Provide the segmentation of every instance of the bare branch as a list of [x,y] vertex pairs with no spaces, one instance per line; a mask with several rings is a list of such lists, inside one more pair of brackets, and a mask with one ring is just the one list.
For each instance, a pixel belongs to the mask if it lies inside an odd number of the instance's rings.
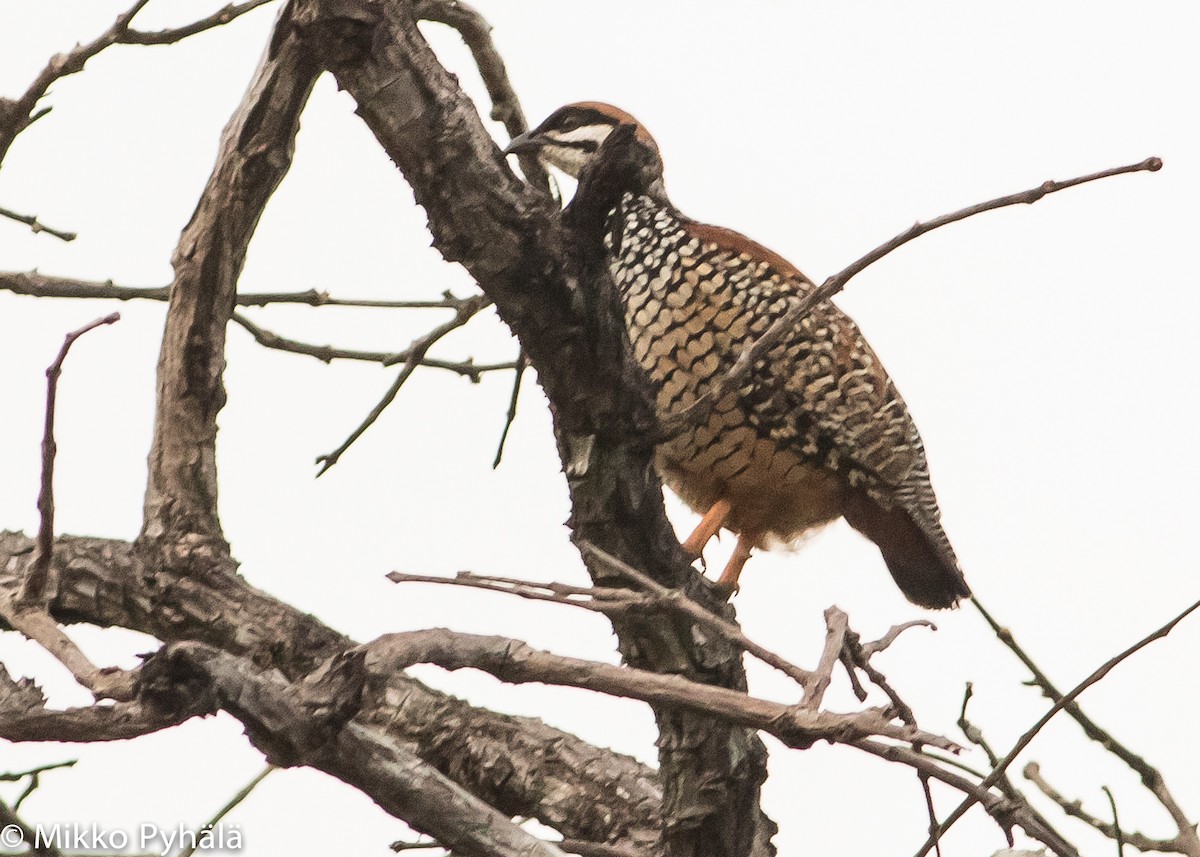
[[[230,812],[246,799],[269,774],[279,769],[275,766],[269,764],[260,772],[245,786],[241,789],[204,824],[201,829],[213,828]],[[200,844],[197,840],[180,852],[176,857],[192,857]]]
[[0,216],[9,219],[28,225],[34,234],[45,233],[53,236],[65,242],[74,241],[77,237],[77,233],[63,231],[52,228],[41,223],[36,216],[20,214],[4,207],[0,207]]
[[814,673],[803,669],[746,637],[738,625],[717,615],[687,595],[684,591],[665,586],[642,572],[596,546],[585,542],[580,545],[582,551],[595,557],[654,596],[656,602],[678,611],[710,630],[716,632],[743,650],[793,679],[806,689],[814,679]]
[[1110,169],[1064,181],[1049,180],[1034,188],[967,207],[926,222],[918,222],[904,232],[866,254],[801,297],[756,340],[743,350],[729,371],[695,401],[663,422],[661,430],[666,436],[672,436],[707,416],[714,404],[724,398],[726,394],[744,382],[753,367],[818,304],[829,299],[842,290],[852,277],[901,246],[928,232],[981,213],[1018,204],[1032,204],[1053,193],[1085,183],[1122,174],[1144,171],[1153,172],[1162,168],[1162,161],[1155,156],[1138,163]]
[[848,627],[848,619],[845,613],[836,607],[828,607],[824,613],[827,629],[823,650],[815,674],[815,678],[810,687],[806,687],[804,705],[815,710],[819,708],[832,678],[833,671],[844,648]]
[[516,416],[520,390],[524,372],[528,364],[524,350],[520,349],[515,364],[515,375],[504,427],[501,434],[493,464],[493,469],[497,469],[501,461],[506,441]]
[[57,357],[47,369],[47,392],[42,449],[42,468],[40,494],[37,505],[41,516],[38,538],[38,553],[26,579],[19,601],[25,605],[39,604],[43,598],[48,583],[53,550],[54,510],[53,476],[57,448],[54,436],[54,429],[58,380],[67,354],[76,340],[90,331],[101,326],[113,324],[121,318],[118,312],[97,319],[66,335]]
[[[663,794],[653,769],[636,760],[593,745],[535,719],[499,714],[438,692],[405,675],[398,674],[368,687],[356,719],[406,747],[418,747],[422,757],[474,792],[573,837],[593,841],[630,843],[648,857],[658,853]],[[129,542],[66,536],[57,539],[55,553],[60,585],[50,611],[58,620],[130,628],[166,641],[185,639],[205,641],[298,680],[356,644],[314,618],[248,585],[228,557],[212,553],[206,566],[197,554],[191,567],[180,569],[155,554],[136,551]],[[137,702],[46,712],[42,695],[29,681],[14,681],[0,668],[0,738],[23,741],[94,741],[130,738],[172,725],[202,711],[147,709]],[[16,592],[34,555],[34,541],[18,533],[0,533],[0,591]]]
[[182,232],[171,261],[175,271],[158,365],[155,429],[149,464],[142,539],[144,544],[176,544],[185,538],[191,554],[197,549],[228,552],[217,513],[216,420],[226,398],[223,382],[226,330],[236,300],[236,289],[249,242],[267,202],[289,168],[300,115],[319,73],[286,20],[277,23],[271,49],[264,57],[242,101],[223,131],[217,162],[188,224]]
[[[1183,852],[1193,857],[1200,857],[1200,839],[1195,826],[1168,788],[1160,771],[1139,755],[1133,752],[1094,722],[1075,701],[1067,700],[1063,710],[1080,725],[1086,735],[1122,761],[1139,775],[1143,784],[1167,811],[1177,826],[1178,838],[1183,845]],[[1000,641],[1005,644],[1031,672],[1034,684],[1041,689],[1044,695],[1057,704],[1065,697],[1018,643],[1009,629],[999,624],[974,595],[971,602],[989,625]]]
[[[1166,636],[1190,614],[1200,608],[1200,600],[1188,607],[1168,622],[1103,664],[1060,699],[1031,727],[1020,737],[1006,756],[1001,759],[981,785],[990,786],[997,782],[1016,758],[1051,719],[1079,696],[1083,691],[1101,680],[1119,664],[1152,642]],[[933,846],[938,837],[942,836],[977,800],[969,794],[932,835],[917,853],[917,857],[924,857]]]
[[1108,786],[1103,786],[1102,789],[1109,801],[1113,819],[1112,826],[1115,832],[1115,840],[1117,847],[1118,857],[1124,857],[1125,851],[1124,847],[1125,843],[1123,832],[1120,826],[1117,807],[1114,795]]
[[248,661],[197,643],[174,643],[147,661],[139,695],[146,703],[170,709],[200,693],[212,704],[242,721],[251,740],[275,765],[307,765],[335,776],[371,797],[381,808],[464,857],[562,857],[562,851],[520,828],[504,815],[381,732],[349,718],[354,715],[363,678],[356,658],[336,660],[327,670],[303,683],[292,684],[275,671],[265,671]]
[[445,335],[465,324],[482,309],[490,304],[492,300],[480,294],[468,299],[457,309],[453,318],[413,341],[405,352],[406,356],[403,368],[389,389],[364,420],[337,449],[316,459],[316,463],[321,466],[316,477],[321,476],[337,463],[340,458],[367,429],[372,425],[395,398],[401,388],[420,365],[428,350]]
[[1039,764],[1031,761],[1022,769],[1023,776],[1031,782],[1066,814],[1084,822],[1108,838],[1117,841],[1119,835],[1124,842],[1144,852],[1155,852],[1188,854],[1186,841],[1180,835],[1170,839],[1155,839],[1135,831],[1118,830],[1116,824],[1107,822],[1092,815],[1082,808],[1082,801],[1068,799],[1047,782],[1042,775]]
[[[170,287],[129,287],[115,285],[111,280],[99,282],[49,276],[34,272],[0,272],[0,289],[27,296],[90,299],[112,299],[124,301],[139,299],[165,301],[169,299]],[[301,292],[259,293],[240,293],[235,297],[238,306],[258,307],[277,304],[300,304],[316,307],[338,307],[404,309],[457,309],[467,298],[459,298],[448,292],[443,293],[443,297],[435,300],[397,300],[341,299],[331,297],[328,292],[311,289]]]
[[43,115],[45,111],[34,114],[34,107],[55,80],[80,71],[88,60],[116,42],[128,28],[131,21],[149,0],[137,0],[128,10],[120,15],[108,29],[93,41],[85,45],[78,45],[68,53],[55,55],[19,99],[0,101],[0,162],[2,162],[17,135]]
[[151,33],[132,30],[129,25],[149,0],[136,0],[107,30],[90,43],[78,45],[69,52],[55,55],[18,99],[0,99],[0,163],[4,159],[12,143],[19,134],[48,112],[50,108],[35,109],[38,102],[58,79],[81,71],[90,59],[115,44],[169,44],[228,22],[271,0],[248,0],[242,4],[230,5],[208,17],[187,26]]
[[[241,313],[233,313],[232,320],[252,335],[257,343],[267,348],[314,357],[325,363],[341,359],[378,363],[386,367],[406,362],[411,355],[411,349],[395,352],[377,352],[345,349],[332,346],[321,346],[285,338],[252,322]],[[419,361],[420,366],[446,370],[465,377],[477,384],[484,373],[514,369],[516,364],[511,362],[491,363],[476,363],[470,358],[458,362],[426,357]]]
[[954,742],[907,725],[893,724],[874,709],[848,714],[811,710],[807,706],[787,705],[750,696],[743,692],[700,684],[682,677],[556,655],[508,638],[452,632],[443,628],[385,635],[357,650],[365,655],[368,672],[383,676],[419,663],[431,663],[448,670],[471,668],[483,670],[510,684],[533,682],[584,688],[608,694],[697,712],[743,726],[768,732],[789,746],[805,748],[820,740],[848,744],[875,735],[909,743],[917,742],[949,750],[959,749]]
[[170,45],[189,37],[226,24],[250,11],[274,0],[248,0],[239,4],[230,3],[211,15],[187,25],[156,31],[143,31],[127,29],[118,36],[117,43],[132,45]]

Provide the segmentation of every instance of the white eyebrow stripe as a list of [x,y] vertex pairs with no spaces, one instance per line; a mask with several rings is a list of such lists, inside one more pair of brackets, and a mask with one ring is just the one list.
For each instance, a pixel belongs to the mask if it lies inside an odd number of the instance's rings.
[[612,126],[604,124],[596,124],[584,126],[566,131],[552,130],[545,135],[556,141],[567,143],[589,141],[601,144],[612,131]]

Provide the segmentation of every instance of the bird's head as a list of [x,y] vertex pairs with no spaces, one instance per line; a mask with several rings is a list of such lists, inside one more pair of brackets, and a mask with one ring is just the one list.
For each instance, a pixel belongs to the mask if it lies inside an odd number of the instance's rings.
[[580,102],[561,107],[544,120],[538,127],[513,139],[505,150],[506,154],[534,153],[546,166],[553,166],[577,180],[615,129],[622,127],[632,128],[632,138],[656,156],[659,150],[653,138],[637,120],[626,112],[611,105],[599,102]]

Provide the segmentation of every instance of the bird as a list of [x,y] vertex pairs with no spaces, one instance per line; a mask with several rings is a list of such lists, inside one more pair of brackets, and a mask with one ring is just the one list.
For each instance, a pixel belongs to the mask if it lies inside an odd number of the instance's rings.
[[738,589],[742,571],[753,550],[789,544],[839,518],[877,545],[896,584],[910,601],[925,608],[950,608],[971,594],[941,520],[921,437],[902,397],[854,321],[829,300],[821,301],[777,339],[736,386],[718,386],[746,349],[817,286],[786,259],[738,232],[690,219],[674,206],[666,193],[660,147],[648,130],[629,113],[604,102],[577,102],[557,109],[537,127],[511,140],[505,154],[530,154],[579,182],[563,214],[583,248],[606,266],[617,289],[631,352],[651,391],[658,420],[671,421],[706,396],[716,398],[690,422],[657,443],[653,460],[663,482],[702,518],[681,546],[692,560],[701,559],[706,545],[724,528],[737,534],[736,547],[714,587],[726,599]]

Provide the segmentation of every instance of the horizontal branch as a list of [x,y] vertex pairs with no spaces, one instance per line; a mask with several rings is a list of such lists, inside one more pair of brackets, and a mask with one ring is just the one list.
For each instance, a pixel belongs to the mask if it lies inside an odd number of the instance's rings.
[[705,714],[733,724],[767,732],[789,746],[805,748],[820,740],[844,744],[873,735],[955,751],[960,747],[948,739],[909,726],[891,723],[875,708],[849,714],[810,710],[807,706],[787,705],[751,696],[736,690],[696,683],[684,677],[572,658],[534,649],[527,644],[509,638],[459,633],[444,628],[385,635],[362,647],[370,673],[384,676],[420,663],[431,663],[449,670],[471,668],[483,670],[510,684],[535,682],[588,689],[608,694]]
[[[367,687],[357,719],[404,747],[419,747],[422,758],[456,777],[465,787],[516,814],[534,818],[567,836],[590,841],[633,843],[647,857],[658,854],[662,794],[653,769],[632,758],[593,745],[536,719],[510,716],[474,706],[430,688],[402,673]],[[312,617],[248,585],[230,560],[214,555],[208,568],[185,578],[167,565],[138,554],[128,541],[62,536],[56,540],[53,565],[59,582],[49,610],[57,621],[129,628],[167,642],[184,639],[203,641],[297,679],[317,669],[322,662],[358,645]],[[0,737],[25,741],[86,741],[129,738],[173,724],[174,719],[155,719],[134,703],[43,712],[44,698],[30,682],[13,682],[0,667]],[[34,541],[19,533],[0,533],[0,591],[16,592],[34,553]]]
[[[171,286],[151,287],[132,287],[116,285],[110,280],[101,282],[48,276],[36,271],[26,272],[0,272],[0,289],[17,294],[35,297],[59,298],[168,301]],[[459,298],[446,291],[439,300],[382,300],[334,298],[326,291],[310,289],[301,292],[259,293],[239,293],[234,300],[238,306],[257,307],[278,304],[297,304],[315,307],[383,308],[404,309],[456,309],[472,298]]]
[[[412,347],[396,352],[367,351],[347,349],[326,345],[316,345],[283,337],[252,322],[242,314],[234,312],[232,320],[248,332],[262,347],[313,357],[325,363],[335,360],[349,360],[376,363],[386,367],[407,362],[412,355]],[[475,363],[471,358],[461,361],[449,361],[425,356],[416,362],[418,366],[447,370],[468,378],[474,383],[479,383],[482,375],[489,372],[511,370],[516,367],[515,362]]]

